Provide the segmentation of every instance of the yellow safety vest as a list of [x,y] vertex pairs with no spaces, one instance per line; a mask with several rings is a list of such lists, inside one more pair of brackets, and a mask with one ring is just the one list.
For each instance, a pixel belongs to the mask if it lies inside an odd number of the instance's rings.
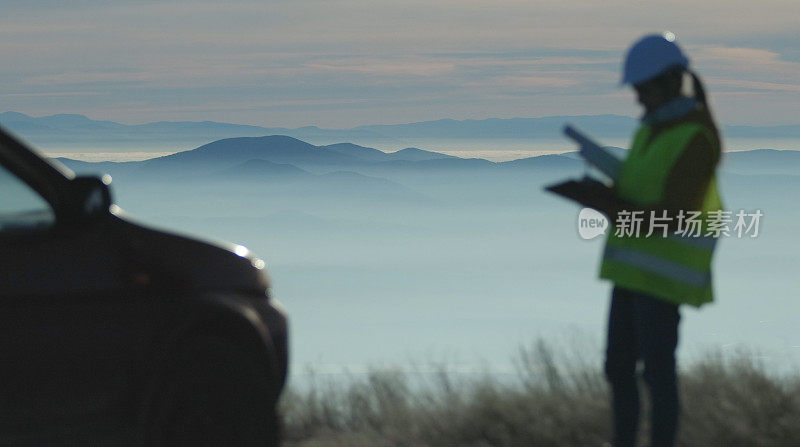
[[[723,210],[715,175],[712,176],[700,209],[687,211],[702,211],[700,237],[679,236],[671,232],[666,238],[660,230],[649,237],[645,237],[649,229],[643,226],[640,235],[618,234],[616,223],[612,221],[607,236],[599,277],[613,281],[616,285],[642,292],[678,304],[689,304],[698,307],[713,300],[711,264],[716,238],[707,234],[709,218],[708,211]],[[643,124],[636,133],[628,156],[623,163],[615,185],[615,193],[621,198],[640,206],[649,206],[662,202],[665,184],[670,171],[692,139],[699,133],[705,135],[712,144],[719,146],[717,135],[701,123],[685,122],[662,131],[649,141],[652,130],[651,125]]]

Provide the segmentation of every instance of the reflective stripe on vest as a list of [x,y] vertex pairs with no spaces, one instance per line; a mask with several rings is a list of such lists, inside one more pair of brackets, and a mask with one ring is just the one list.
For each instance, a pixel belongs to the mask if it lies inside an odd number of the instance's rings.
[[606,248],[604,258],[625,264],[633,265],[639,268],[675,281],[680,281],[691,285],[695,287],[704,287],[710,282],[710,272],[698,270],[649,254],[630,249],[610,246]]

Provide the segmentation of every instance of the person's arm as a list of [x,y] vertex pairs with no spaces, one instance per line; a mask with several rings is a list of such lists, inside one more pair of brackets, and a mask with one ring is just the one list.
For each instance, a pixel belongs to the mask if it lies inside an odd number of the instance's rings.
[[672,168],[666,181],[663,200],[661,204],[662,209],[666,209],[671,215],[676,215],[678,211],[700,210],[710,180],[713,175],[720,156],[719,152],[703,134],[698,134],[690,141],[688,146]]

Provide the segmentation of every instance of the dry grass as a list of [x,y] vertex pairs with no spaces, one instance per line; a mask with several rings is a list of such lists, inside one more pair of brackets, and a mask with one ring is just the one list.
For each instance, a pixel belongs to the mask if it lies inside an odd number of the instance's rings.
[[[288,390],[282,401],[287,446],[301,447],[395,447],[582,446],[600,446],[609,439],[609,415],[607,387],[598,365],[553,356],[553,351],[541,342],[520,352],[517,362],[519,373],[518,380],[502,384],[488,375],[479,379],[457,380],[443,367],[434,379],[421,384],[396,370],[375,370],[365,378],[344,384],[313,384],[303,392]],[[746,355],[729,358],[713,355],[703,361],[692,365],[681,374],[682,414],[679,446],[734,447],[743,446],[800,447],[800,377],[771,377],[763,367]]]

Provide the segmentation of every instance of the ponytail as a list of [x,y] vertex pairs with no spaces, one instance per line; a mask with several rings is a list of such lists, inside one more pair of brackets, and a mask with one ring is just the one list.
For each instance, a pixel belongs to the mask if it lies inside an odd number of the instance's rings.
[[703,84],[698,75],[694,71],[686,70],[691,75],[693,82],[693,89],[695,98],[703,107],[716,136],[718,144],[722,144],[719,141],[720,135],[709,106],[707,102],[707,98]]
[[705,90],[701,81],[697,74],[693,71],[687,70],[687,72],[691,75],[693,82],[693,88],[694,94],[696,99],[706,107],[708,107],[707,102]]

